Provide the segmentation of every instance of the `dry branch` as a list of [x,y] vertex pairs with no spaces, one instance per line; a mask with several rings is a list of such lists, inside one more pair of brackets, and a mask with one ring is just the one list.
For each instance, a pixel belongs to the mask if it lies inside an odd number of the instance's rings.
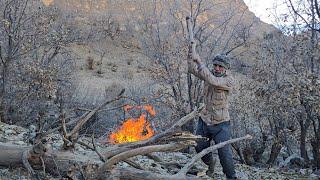
[[185,165],[175,176],[179,177],[184,176],[185,176],[188,171],[195,165],[193,164],[207,154],[214,151],[215,150],[223,147],[228,144],[235,143],[235,142],[247,139],[252,139],[252,136],[248,135],[246,135],[246,136],[229,140],[224,142],[222,142],[213,146],[207,148],[203,150],[192,158],[190,162]]
[[129,159],[127,159],[123,161],[125,162],[131,166],[137,169],[144,170],[146,170],[144,168],[137,163]]
[[93,151],[95,151],[96,152],[102,162],[106,162],[105,158],[103,156],[98,150],[96,145],[95,142],[94,134],[92,135],[92,139]]
[[110,171],[111,170],[113,165],[123,160],[139,155],[145,155],[154,152],[160,152],[177,151],[187,147],[191,145],[195,145],[194,142],[190,141],[189,143],[174,143],[159,145],[154,145],[137,148],[121,153],[115,156],[110,159],[100,168],[100,172]]
[[[86,112],[77,119],[72,120],[66,123],[67,127],[68,126],[72,125],[76,123],[87,116],[89,113],[90,112]],[[58,127],[48,130],[45,134],[44,132],[44,136],[47,136],[54,133],[58,131],[62,128],[62,126],[58,126]]]
[[34,177],[38,179],[39,179],[37,176],[37,175],[33,169],[28,161],[29,151],[27,150],[22,153],[22,157],[20,158],[22,158],[22,162],[25,168],[27,169],[28,173],[32,175],[32,177]]
[[78,133],[81,128],[95,113],[99,110],[106,105],[119,100],[124,97],[122,95],[124,92],[124,88],[117,97],[111,100],[109,100],[105,102],[99,106],[97,107],[86,115],[83,119],[80,119],[80,120],[70,133],[68,135],[69,137],[73,136],[77,133]]
[[145,155],[145,156],[155,161],[156,162],[160,162],[161,163],[162,162],[161,158],[156,155],[152,153],[148,154]]

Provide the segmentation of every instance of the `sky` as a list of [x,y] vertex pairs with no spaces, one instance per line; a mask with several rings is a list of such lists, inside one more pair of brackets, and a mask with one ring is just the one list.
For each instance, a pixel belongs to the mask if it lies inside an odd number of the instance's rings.
[[[275,24],[275,14],[279,15],[279,14],[287,12],[286,10],[286,6],[282,3],[281,5],[281,0],[244,0],[244,1],[252,12],[263,21],[270,24]],[[275,10],[274,6],[278,8]]]

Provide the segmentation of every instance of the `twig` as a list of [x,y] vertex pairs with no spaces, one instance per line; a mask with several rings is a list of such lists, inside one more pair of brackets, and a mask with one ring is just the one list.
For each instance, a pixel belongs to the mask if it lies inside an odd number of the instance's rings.
[[84,146],[89,149],[93,151],[94,151],[94,147],[93,147],[86,143],[81,141],[77,141],[77,143],[83,146]]
[[50,156],[57,170],[57,174],[59,175],[59,178],[62,178],[62,176],[60,172],[59,168],[55,159],[53,156]]
[[106,161],[103,155],[101,155],[101,154],[97,149],[95,142],[94,133],[92,136],[92,142],[94,150],[97,154],[102,162],[106,162]]
[[44,160],[42,156],[40,156],[41,163],[42,165],[44,175],[46,173],[46,169]]
[[36,177],[35,178],[40,180],[40,179],[35,172],[31,166],[28,160],[29,150],[27,150],[22,153],[22,157],[20,158],[22,158],[22,162],[24,166],[27,170],[29,173],[30,175],[31,173],[32,177]]
[[82,176],[84,180],[88,180],[87,179],[84,172],[83,171],[82,167],[78,162],[77,165]]
[[[87,112],[82,115],[77,119],[72,120],[66,123],[66,125],[71,125],[77,122],[78,121],[79,121],[85,117],[90,113],[88,112]],[[44,136],[48,136],[48,135],[60,130],[62,128],[60,125],[59,127],[51,129],[52,130],[47,131],[44,135]]]
[[[106,162],[106,161],[99,151],[97,149],[94,138],[94,135],[92,135],[92,141],[93,147],[92,147],[89,145],[81,141],[78,141],[77,143],[86,147],[96,152],[102,162]],[[133,167],[141,170],[146,170],[138,164],[131,160],[127,159],[123,161],[125,162]]]
[[151,153],[144,155],[151,159],[155,161],[160,163],[163,162],[160,158],[159,156],[158,158],[158,156]]
[[[96,112],[106,111],[110,111],[122,108],[126,105],[122,105],[120,106],[119,106],[111,108],[105,109],[101,109],[98,111]],[[76,108],[79,110],[86,111],[90,111],[88,112],[94,111],[92,109],[82,108]]]
[[129,159],[127,159],[123,161],[125,162],[131,166],[137,169],[144,170],[146,170],[144,168],[137,163]]
[[109,100],[105,102],[99,106],[97,107],[86,115],[83,119],[80,119],[80,120],[68,135],[68,137],[74,136],[88,120],[99,110],[106,105],[119,100],[123,98],[122,94],[123,94],[125,90],[123,89],[117,97],[111,100]]

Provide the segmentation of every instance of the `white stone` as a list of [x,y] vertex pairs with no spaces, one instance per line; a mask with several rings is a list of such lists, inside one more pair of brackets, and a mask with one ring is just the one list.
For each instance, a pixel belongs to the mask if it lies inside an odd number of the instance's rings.
[[21,145],[25,145],[26,143],[22,141],[16,141],[12,143],[14,144]]
[[7,129],[4,131],[5,135],[10,135],[15,134],[15,131],[11,129]]

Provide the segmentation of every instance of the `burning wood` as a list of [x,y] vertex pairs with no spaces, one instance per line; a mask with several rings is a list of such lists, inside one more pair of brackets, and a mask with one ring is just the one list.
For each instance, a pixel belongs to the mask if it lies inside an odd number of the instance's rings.
[[151,115],[151,116],[155,116],[155,112],[154,108],[150,105],[138,106],[133,106],[127,105],[123,107],[126,113],[127,112],[134,109],[139,110],[145,110],[146,112],[141,113],[141,115],[137,118],[130,118],[125,121],[118,129],[117,131],[112,133],[109,137],[108,141],[112,144],[118,144],[122,143],[139,141],[148,139],[154,135],[154,131],[151,126],[150,122],[148,122],[147,117],[147,113]]

